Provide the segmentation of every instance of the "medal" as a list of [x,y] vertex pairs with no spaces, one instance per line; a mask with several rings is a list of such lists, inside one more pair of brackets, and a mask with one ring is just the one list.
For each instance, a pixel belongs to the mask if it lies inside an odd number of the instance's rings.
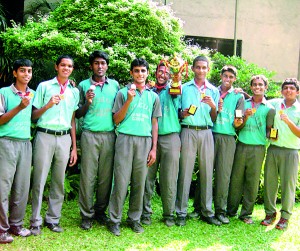
[[274,128],[271,128],[270,135],[270,139],[272,139],[276,140],[278,137],[278,129]]
[[235,110],[235,117],[238,118],[243,118],[243,115],[242,110]]
[[256,108],[252,108],[251,111],[252,109],[252,114],[255,114],[256,110]]
[[188,110],[188,113],[192,115],[194,115],[195,114],[198,107],[194,105],[191,104]]

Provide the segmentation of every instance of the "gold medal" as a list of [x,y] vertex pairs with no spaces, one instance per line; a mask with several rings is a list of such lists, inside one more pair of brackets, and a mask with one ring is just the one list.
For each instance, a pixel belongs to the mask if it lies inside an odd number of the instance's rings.
[[278,137],[278,129],[274,128],[271,128],[270,135],[270,139],[272,139],[276,140]]
[[251,111],[252,109],[252,114],[255,114],[256,110],[256,108],[252,108]]
[[201,92],[201,99],[202,99],[206,96],[204,92]]
[[189,110],[188,108],[188,113],[192,115],[194,115],[198,107],[194,105],[190,105]]
[[280,110],[278,111],[279,115],[280,115],[284,114],[284,111],[282,110]]
[[64,96],[65,95],[61,94],[59,96],[61,100],[64,100]]

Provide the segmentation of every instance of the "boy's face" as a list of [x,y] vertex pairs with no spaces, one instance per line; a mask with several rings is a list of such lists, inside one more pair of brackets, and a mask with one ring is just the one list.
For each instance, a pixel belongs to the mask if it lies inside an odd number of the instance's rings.
[[299,90],[298,92],[296,88],[294,85],[290,84],[291,85],[287,84],[289,85],[284,85],[281,91],[281,93],[286,100],[295,100],[299,94]]
[[224,73],[220,75],[222,83],[222,86],[228,89],[230,89],[234,82],[235,82],[236,78],[234,74],[228,71],[224,71],[226,72],[222,72]]
[[205,61],[196,61],[194,66],[192,66],[192,71],[193,71],[195,75],[195,79],[202,80],[203,80],[207,77],[206,76],[210,69],[208,66],[207,62]]
[[163,85],[167,83],[166,82],[170,79],[170,72],[168,68],[164,66],[161,66],[157,69],[156,74],[156,81],[159,85]]
[[18,84],[27,85],[30,81],[32,77],[32,67],[22,66],[18,68],[17,71],[13,71],[13,74],[16,79],[16,84]]
[[73,70],[73,61],[71,59],[67,58],[63,58],[59,64],[60,65],[55,65],[55,68],[57,72],[58,76],[59,77],[64,78],[68,78],[71,74]]
[[131,72],[130,70],[130,74],[133,78],[133,83],[137,85],[144,85],[147,79],[148,75],[148,71],[146,67],[144,66],[135,66]]
[[250,88],[252,91],[255,97],[256,96],[264,96],[264,94],[267,89],[267,87],[262,79],[258,78],[253,80],[251,85]]
[[105,59],[98,57],[99,58],[95,58],[91,66],[90,67],[93,72],[94,76],[99,78],[105,76],[106,72],[108,68],[108,66],[105,60]]

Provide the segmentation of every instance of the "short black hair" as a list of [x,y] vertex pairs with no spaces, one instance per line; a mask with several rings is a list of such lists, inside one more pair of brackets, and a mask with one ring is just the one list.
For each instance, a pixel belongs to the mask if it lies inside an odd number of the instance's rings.
[[235,78],[237,75],[237,71],[236,67],[235,67],[231,65],[225,65],[221,70],[221,75],[225,72],[227,71],[233,74],[234,74]]
[[109,58],[108,54],[103,51],[97,50],[95,50],[95,51],[91,53],[89,57],[89,61],[90,65],[92,65],[96,57],[97,58],[101,58],[105,60],[107,65],[109,65]]
[[283,87],[287,85],[291,85],[295,86],[296,90],[299,91],[299,81],[295,78],[287,78],[287,80],[286,78],[281,86],[282,91],[283,89]]
[[251,77],[250,82],[251,87],[252,85],[252,84],[255,79],[259,79],[263,80],[263,81],[266,87],[268,84],[268,79],[263,75],[255,75]]
[[193,61],[193,68],[195,66],[196,62],[201,61],[207,62],[207,66],[209,67],[209,63],[210,65],[209,60],[207,57],[203,56],[197,56]]
[[21,59],[16,60],[13,65],[13,71],[16,71],[16,73],[18,69],[23,66],[30,67],[32,67],[33,64],[32,63],[29,59],[25,59],[21,58]]
[[58,66],[62,60],[62,59],[66,59],[64,58],[69,59],[72,61],[72,62],[74,66],[74,61],[72,57],[69,55],[62,55],[58,57],[56,61],[56,65]]
[[147,67],[146,68],[148,72],[149,70],[149,65],[147,61],[145,59],[141,58],[137,58],[135,59],[131,62],[130,72],[131,71],[132,71],[134,67],[141,66]]
[[157,72],[159,68],[159,67],[163,66],[167,68],[168,70],[169,68],[166,63],[162,62],[164,61],[159,61],[161,62],[157,65],[155,73],[156,72]]

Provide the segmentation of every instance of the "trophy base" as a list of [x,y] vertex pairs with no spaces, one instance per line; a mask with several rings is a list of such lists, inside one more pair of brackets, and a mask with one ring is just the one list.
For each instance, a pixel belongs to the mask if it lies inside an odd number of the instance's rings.
[[177,87],[170,87],[169,90],[169,94],[172,95],[181,95],[182,91],[181,88],[181,86]]

